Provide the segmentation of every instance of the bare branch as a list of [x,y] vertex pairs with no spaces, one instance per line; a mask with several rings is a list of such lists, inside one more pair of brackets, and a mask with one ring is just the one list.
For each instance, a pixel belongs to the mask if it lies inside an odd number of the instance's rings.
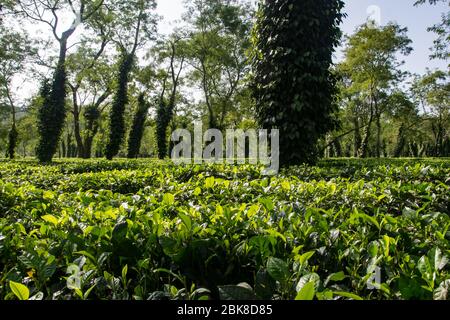
[[[20,10],[16,13],[25,15],[29,19],[38,22],[44,23],[50,27],[56,40],[61,41],[61,38],[57,34],[58,19],[54,11],[56,11],[56,7],[49,7],[44,5],[44,8],[42,12],[39,9],[38,3],[34,0],[32,4],[34,8],[31,8],[20,1],[18,3]],[[52,12],[53,18],[51,21],[44,19],[45,10],[46,8]],[[43,2],[38,2],[41,3]]]

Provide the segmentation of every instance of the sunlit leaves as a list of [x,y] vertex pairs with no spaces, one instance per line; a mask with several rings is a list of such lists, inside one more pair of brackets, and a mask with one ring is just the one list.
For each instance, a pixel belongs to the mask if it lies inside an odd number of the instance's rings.
[[[4,258],[5,270],[14,270],[5,277],[6,298],[16,298],[7,281],[24,282],[34,299],[152,299],[161,298],[186,299],[235,298],[324,300],[371,299],[448,299],[448,235],[450,224],[447,208],[441,204],[448,203],[448,164],[430,159],[425,163],[397,164],[393,160],[388,167],[372,161],[326,161],[319,167],[295,167],[270,178],[261,176],[261,171],[252,165],[239,167],[215,165],[177,167],[169,163],[145,160],[66,162],[41,168],[32,162],[0,163],[2,178],[0,185],[0,254]],[[207,283],[206,280],[222,284],[219,288],[191,287],[191,283]],[[143,280],[153,288],[144,287]],[[351,171],[351,176],[342,176]]]
[[20,283],[17,283],[13,281],[9,281],[9,285],[11,290],[14,294],[19,300],[28,300],[29,298],[29,289],[24,285]]

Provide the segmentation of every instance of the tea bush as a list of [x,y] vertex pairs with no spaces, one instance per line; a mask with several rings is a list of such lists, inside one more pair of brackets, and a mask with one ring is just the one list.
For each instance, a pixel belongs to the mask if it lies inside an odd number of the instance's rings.
[[449,299],[450,277],[448,261],[450,250],[450,160],[323,160],[318,167],[293,167],[274,177],[263,177],[259,167],[249,165],[236,167],[223,165],[177,166],[167,162],[149,160],[85,161],[64,161],[48,166],[40,166],[33,161],[0,162],[0,299],[323,299]]

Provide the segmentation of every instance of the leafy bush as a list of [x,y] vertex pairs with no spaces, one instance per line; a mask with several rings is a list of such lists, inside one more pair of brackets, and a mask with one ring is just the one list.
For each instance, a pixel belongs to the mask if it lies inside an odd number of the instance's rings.
[[[274,177],[263,177],[259,166],[178,166],[160,161],[137,160],[129,161],[71,161],[40,167],[33,161],[0,163],[0,298],[65,299],[399,299],[447,299],[450,280],[448,261],[450,246],[450,168],[448,160],[430,160],[419,161],[332,160],[323,162],[317,167],[293,167]],[[380,282],[373,283],[373,276],[379,270]]]

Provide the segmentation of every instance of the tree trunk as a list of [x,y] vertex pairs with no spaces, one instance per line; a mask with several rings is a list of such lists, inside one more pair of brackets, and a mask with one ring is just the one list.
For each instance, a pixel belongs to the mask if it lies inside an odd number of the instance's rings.
[[9,90],[9,86],[6,86],[6,94],[10,104],[11,110],[11,128],[8,134],[8,144],[7,149],[6,156],[10,158],[11,160],[15,158],[15,151],[17,144],[18,137],[18,133],[16,127],[16,108]]
[[358,152],[358,156],[361,158],[367,158],[369,154],[368,155],[369,148],[368,150],[369,144],[369,142],[371,134],[371,128],[373,121],[373,114],[371,114],[369,118],[369,121],[364,134],[364,138],[362,142]]
[[44,126],[40,132],[40,138],[37,149],[37,156],[40,162],[45,163],[51,162],[53,157],[57,151],[62,133],[66,117],[65,103],[66,93],[66,66],[65,68],[67,49],[67,41],[76,29],[72,28],[62,33],[61,39],[59,39],[60,46],[58,63],[55,71],[51,88],[50,95],[48,98],[46,108],[41,109],[42,114],[41,115]]
[[24,159],[26,156],[26,143],[24,140],[22,143],[22,153]]
[[341,158],[342,156],[342,146],[340,140],[341,139],[337,139],[334,143],[335,156],[338,158]]
[[86,132],[87,130],[84,141],[84,147],[82,157],[85,159],[90,159],[92,154],[92,149],[93,141],[98,131],[99,126],[98,119],[92,119],[87,122]]
[[[176,57],[176,48],[172,43],[172,53],[170,65],[171,75],[173,84],[168,104],[166,105],[164,98],[166,87],[166,82],[167,78],[165,79],[162,92],[159,103],[157,113],[157,137],[158,157],[163,160],[167,155],[171,155],[173,144],[172,140],[170,138],[169,146],[167,146],[167,131],[171,122],[172,122],[175,110],[177,89],[179,84],[179,78],[183,69],[184,61],[183,57],[181,61],[181,65],[177,74],[175,72],[174,62]],[[209,98],[206,90],[207,86],[205,79],[205,75],[206,69],[202,63],[204,73],[203,82],[203,86],[207,103],[209,110]]]
[[381,129],[382,131],[381,124],[381,114],[377,112],[376,117],[377,138],[376,145],[376,157],[379,158],[381,157]]
[[443,125],[441,121],[440,122],[439,120],[437,132],[438,131],[436,144],[436,148],[437,152],[436,153],[437,157],[442,157],[444,154],[444,140],[445,130]]
[[202,85],[205,97],[205,102],[208,109],[209,117],[208,126],[213,129],[218,127],[217,126],[217,120],[210,100],[208,84],[207,79],[207,72],[206,67],[204,61],[201,62],[202,68],[202,74],[203,72],[202,79]]
[[148,102],[145,100],[145,96],[142,92],[138,99],[138,104],[136,112],[134,115],[131,129],[129,134],[128,143],[127,157],[130,159],[138,158],[140,152],[142,139],[143,137],[145,126],[145,122],[147,118],[148,110],[150,106]]
[[84,158],[85,151],[84,149],[83,140],[81,135],[80,124],[80,109],[78,104],[77,93],[78,87],[72,87],[73,112],[74,124],[74,133],[77,146],[78,154],[77,156],[80,158]]
[[359,157],[363,158],[367,158],[368,157],[369,145],[371,133],[371,129],[375,114],[374,113],[374,102],[377,108],[376,101],[373,89],[371,90],[370,101],[370,112],[368,124],[365,131],[364,138],[358,153],[359,153]]
[[15,123],[14,121],[8,135],[8,140],[7,155],[11,160],[15,158],[15,150],[17,145],[18,135],[18,134]]
[[404,133],[405,129],[405,124],[404,126],[403,122],[399,129],[398,137],[397,138],[397,143],[394,152],[394,157],[397,158],[401,157],[406,144],[406,138]]
[[60,152],[59,156],[61,159],[61,155],[64,156],[65,156],[67,151],[66,150],[66,145],[64,141],[64,139],[61,143],[61,148],[59,150],[59,154]]
[[67,136],[67,145],[65,157],[68,158],[70,158],[72,153],[72,137],[70,133],[68,133]]
[[360,126],[358,116],[356,116],[353,118],[354,128],[355,126],[354,135],[354,157],[358,157],[359,156],[358,152],[361,145],[361,137]]
[[128,104],[128,86],[130,74],[133,64],[134,58],[134,53],[130,54],[124,51],[122,54],[119,70],[117,77],[117,86],[111,109],[111,113],[109,123],[109,137],[105,152],[107,160],[111,160],[119,153],[126,132],[124,115],[126,107]]
[[92,154],[92,148],[94,135],[89,135],[91,136],[86,137],[84,147],[84,151],[83,156],[82,154],[83,159],[90,159]]

